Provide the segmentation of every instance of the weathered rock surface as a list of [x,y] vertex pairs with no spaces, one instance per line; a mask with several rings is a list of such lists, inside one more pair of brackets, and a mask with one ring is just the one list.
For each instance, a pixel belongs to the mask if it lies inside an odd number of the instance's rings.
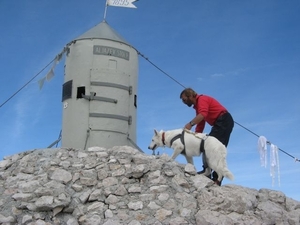
[[265,189],[257,190],[235,185],[216,186],[212,181],[202,175],[197,175],[194,166],[190,164],[182,165],[170,160],[169,156],[165,155],[157,156],[143,154],[137,150],[127,146],[122,146],[109,149],[94,147],[85,151],[72,149],[43,149],[26,152],[7,157],[0,163],[0,224],[22,224],[33,225],[64,224],[69,225],[86,224],[93,225],[101,224],[110,225],[127,224],[132,225],[189,224],[208,225],[235,224],[296,225],[300,224],[300,202],[287,197],[281,192]]

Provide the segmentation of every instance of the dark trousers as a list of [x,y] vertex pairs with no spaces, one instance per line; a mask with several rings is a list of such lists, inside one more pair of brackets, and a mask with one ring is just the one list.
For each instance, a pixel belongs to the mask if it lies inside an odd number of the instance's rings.
[[218,118],[213,126],[209,135],[214,137],[216,138],[227,147],[227,146],[229,142],[230,135],[234,126],[234,121],[230,113],[227,112],[220,116]]

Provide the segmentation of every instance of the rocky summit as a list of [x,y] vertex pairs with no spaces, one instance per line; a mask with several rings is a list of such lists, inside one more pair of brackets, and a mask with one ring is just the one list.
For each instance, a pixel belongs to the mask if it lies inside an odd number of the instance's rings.
[[133,148],[126,146],[109,148],[93,147],[86,150],[68,149],[63,148],[55,149],[42,149],[25,152],[4,158],[0,163],[0,223],[6,225],[15,224],[38,225],[63,224],[70,225],[96,225],[100,224],[111,225],[127,224],[132,225],[157,225],[166,224],[177,225],[186,224],[209,225],[251,224],[280,225],[300,225],[300,202],[287,197],[282,192],[265,189],[256,190],[232,184],[221,186],[217,186],[209,179],[202,175],[197,175],[194,165],[189,164],[183,165],[171,160],[168,155],[147,155]]

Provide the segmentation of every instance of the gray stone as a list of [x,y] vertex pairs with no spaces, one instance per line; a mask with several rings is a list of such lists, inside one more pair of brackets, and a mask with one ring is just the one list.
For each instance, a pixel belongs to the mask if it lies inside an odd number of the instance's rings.
[[136,202],[129,202],[128,207],[130,209],[134,210],[138,210],[143,209],[143,202],[142,201],[138,201]]
[[100,224],[160,225],[167,224],[177,225],[192,224],[210,225],[219,224],[236,224],[240,225],[257,224],[300,225],[300,202],[285,196],[282,192],[266,189],[257,190],[231,184],[219,187],[206,177],[197,174],[194,166],[190,164],[182,165],[172,160],[168,155],[164,154],[159,156],[147,155],[129,146],[121,146],[108,149],[95,146],[87,150],[65,149],[64,148],[35,150],[13,155],[0,162],[0,224],[7,224],[46,225],[55,224],[77,225]]
[[53,209],[54,207],[53,205],[54,201],[54,197],[52,196],[44,196],[40,197],[40,198],[36,200],[35,204],[37,208],[38,211],[48,211]]
[[53,173],[50,178],[50,179],[60,181],[64,183],[65,184],[69,183],[68,182],[72,180],[72,177],[71,173],[63,169],[55,169]]

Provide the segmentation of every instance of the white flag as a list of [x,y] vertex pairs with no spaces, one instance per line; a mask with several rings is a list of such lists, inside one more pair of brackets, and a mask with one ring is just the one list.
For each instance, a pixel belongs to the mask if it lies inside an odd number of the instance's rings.
[[52,67],[51,69],[46,76],[47,81],[50,81],[54,76],[54,72]]
[[41,90],[44,84],[46,77],[43,78],[38,81],[39,87],[40,91]]
[[112,6],[124,7],[133,8],[137,8],[136,6],[132,4],[134,2],[138,0],[107,0],[107,5]]

